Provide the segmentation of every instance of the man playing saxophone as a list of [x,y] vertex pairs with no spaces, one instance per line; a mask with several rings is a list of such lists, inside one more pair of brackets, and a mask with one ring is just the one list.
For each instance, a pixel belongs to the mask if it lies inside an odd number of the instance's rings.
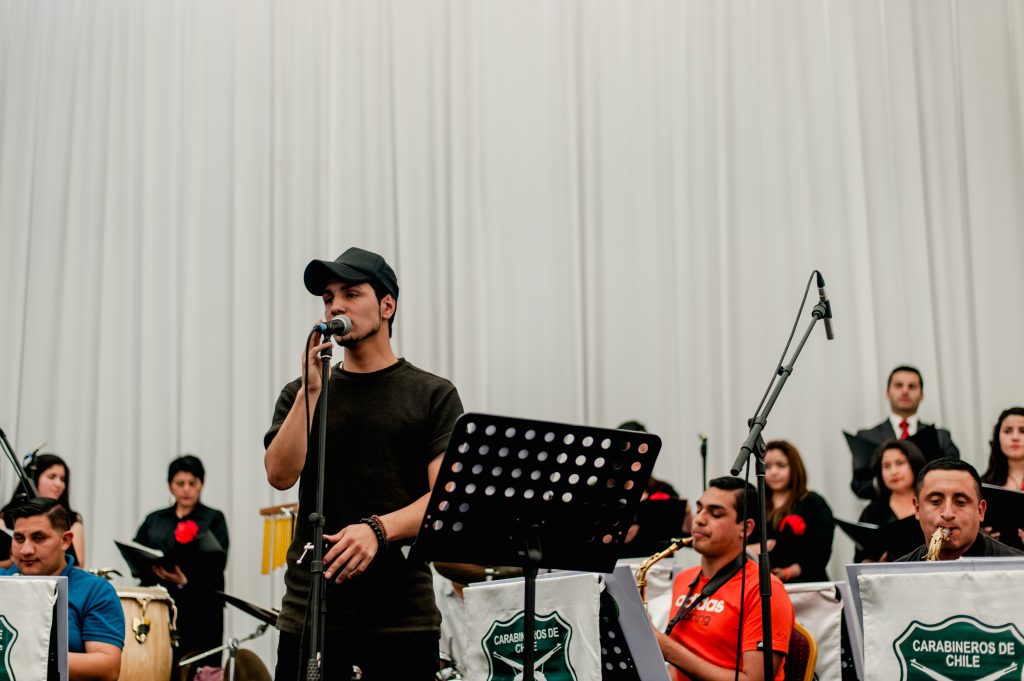
[[[744,504],[751,516],[757,508],[757,493],[753,486],[739,478],[721,477],[712,480],[696,506],[691,545],[701,556],[701,565],[679,573],[673,584],[673,601],[668,633],[655,631],[664,658],[671,666],[673,681],[733,681],[737,668],[742,681],[764,681],[761,649],[761,604],[756,563],[748,559],[744,549],[744,524],[748,536],[754,532],[754,520],[742,521]],[[776,679],[783,679],[783,661],[788,649],[794,617],[793,607],[781,582],[772,576],[772,652]]]
[[918,474],[915,485],[915,510],[924,536],[929,542],[898,560],[902,561],[935,560],[955,560],[962,557],[1024,556],[1024,553],[996,541],[979,530],[986,513],[986,502],[982,497],[981,481],[976,469],[970,464],[960,459],[942,458],[928,463]]

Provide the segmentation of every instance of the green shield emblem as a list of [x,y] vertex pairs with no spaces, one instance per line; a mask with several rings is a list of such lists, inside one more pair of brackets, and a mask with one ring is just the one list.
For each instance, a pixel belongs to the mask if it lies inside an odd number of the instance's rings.
[[[577,681],[577,676],[571,665],[568,654],[572,631],[571,627],[557,612],[535,617],[534,658],[534,681]],[[520,681],[523,677],[523,664],[524,642],[523,625],[524,615],[521,611],[508,620],[494,622],[481,642],[488,665],[487,681]]]
[[11,652],[14,644],[18,637],[18,632],[10,623],[5,616],[0,615],[0,681],[16,681],[14,671],[11,665]]
[[966,615],[956,615],[936,624],[924,624],[914,620],[892,644],[900,665],[900,681],[1024,681],[1024,635],[1012,624],[993,626]]

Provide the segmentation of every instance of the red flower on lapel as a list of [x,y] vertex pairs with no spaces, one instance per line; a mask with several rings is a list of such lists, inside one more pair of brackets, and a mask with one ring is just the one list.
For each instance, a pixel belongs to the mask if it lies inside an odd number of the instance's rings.
[[779,528],[780,532],[784,530],[788,527],[791,532],[796,536],[802,536],[806,530],[806,523],[804,519],[798,515],[792,514],[784,517],[779,524]]
[[186,520],[179,522],[174,531],[174,536],[176,541],[183,544],[191,542],[199,532],[198,524],[191,520]]

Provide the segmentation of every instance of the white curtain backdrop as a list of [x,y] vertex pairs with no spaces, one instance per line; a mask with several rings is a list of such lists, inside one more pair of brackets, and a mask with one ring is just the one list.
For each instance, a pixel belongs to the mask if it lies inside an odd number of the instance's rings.
[[[281,594],[259,571],[261,506],[294,499],[296,492],[274,493],[264,479],[262,440],[279,388],[297,374],[304,334],[323,310],[300,282],[305,262],[358,245],[384,253],[400,275],[401,296],[394,338],[400,355],[457,383],[467,409],[608,426],[636,417],[665,440],[657,471],[692,499],[701,489],[697,433],[710,436],[709,474],[722,474],[732,460],[784,343],[811,268],[823,270],[835,309],[837,340],[814,333],[768,424],[766,436],[791,438],[807,459],[811,483],[843,518],[854,518],[861,506],[848,490],[850,464],[840,431],[875,424],[885,415],[884,377],[898,362],[918,365],[926,382],[922,416],[950,428],[966,459],[982,467],[997,412],[1023,400],[1024,356],[1024,4],[1016,0],[516,0],[224,0],[0,0],[0,425],[23,453],[45,440],[73,469],[72,501],[85,517],[92,566],[121,565],[111,540],[132,535],[145,513],[169,502],[165,465],[182,451],[197,452],[208,468],[204,501],[226,512],[232,535],[228,590],[267,606]],[[252,620],[231,612],[227,631],[244,635]],[[853,550],[838,537],[832,575]],[[5,467],[0,492],[13,484]]]

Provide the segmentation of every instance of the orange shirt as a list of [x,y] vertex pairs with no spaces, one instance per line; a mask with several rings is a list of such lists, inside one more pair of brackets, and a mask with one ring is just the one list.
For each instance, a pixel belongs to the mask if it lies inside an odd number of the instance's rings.
[[[704,600],[673,628],[671,637],[711,664],[728,669],[736,669],[736,649],[742,572],[738,573],[708,598]],[[746,561],[746,575],[742,651],[757,651],[761,635],[761,601],[758,582],[758,567],[755,560]],[[772,575],[772,627],[773,651],[787,654],[794,617],[792,604],[781,582]],[[701,570],[698,565],[679,574],[673,582],[673,602],[670,612],[670,619],[675,615],[686,596],[692,581]],[[690,681],[687,676],[674,667],[670,667],[673,681]],[[693,592],[692,598],[696,598],[708,580],[701,576]],[[784,677],[784,670],[781,664],[774,681],[781,681]]]

